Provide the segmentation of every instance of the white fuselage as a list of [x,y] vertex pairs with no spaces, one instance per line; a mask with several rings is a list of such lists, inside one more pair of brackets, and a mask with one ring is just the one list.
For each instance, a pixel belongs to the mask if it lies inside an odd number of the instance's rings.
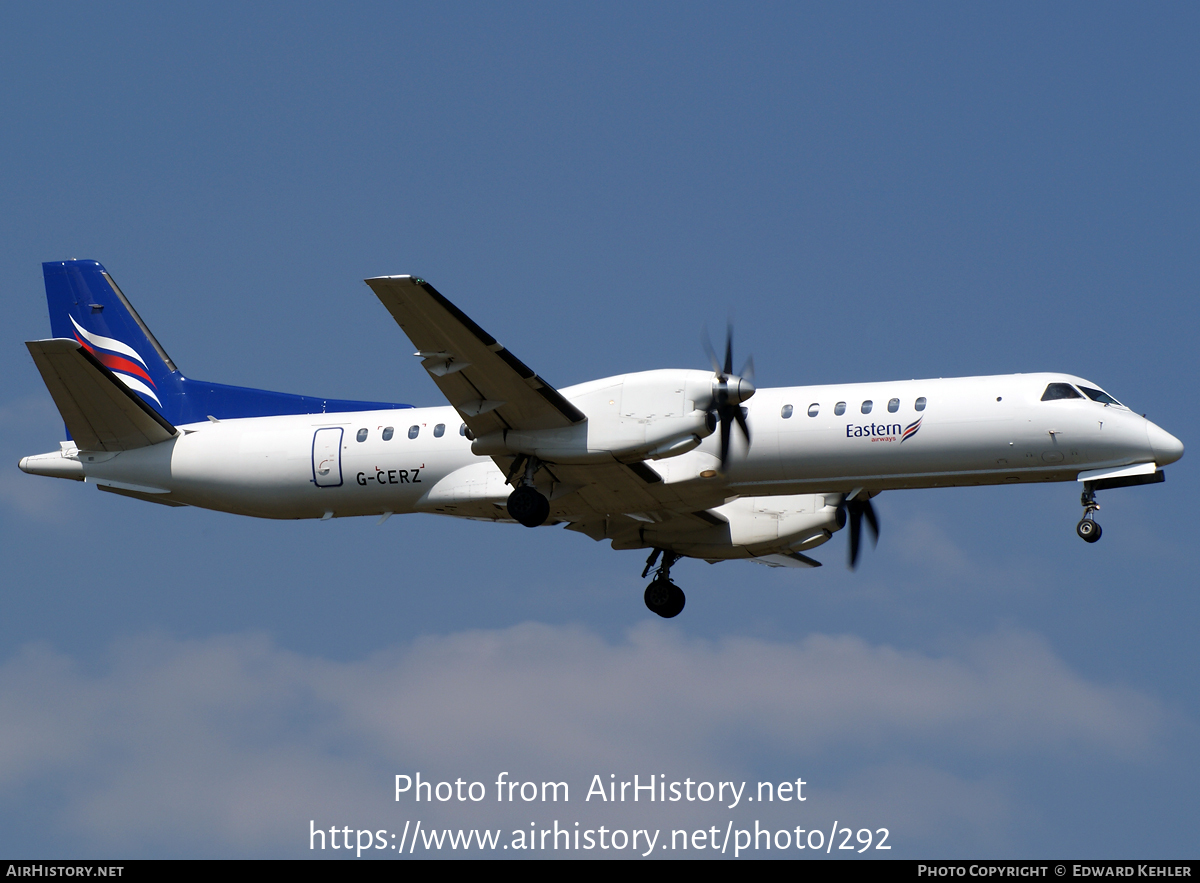
[[[1179,441],[1130,409],[1085,399],[1040,400],[1049,382],[1086,383],[1078,378],[1052,373],[761,389],[745,404],[753,444],[748,448],[736,434],[728,474],[719,472],[717,435],[710,435],[682,454],[645,461],[679,497],[701,508],[720,506],[738,498],[882,491],[889,489],[1075,480],[1080,472],[1134,464],[1174,462],[1183,453]],[[332,414],[249,418],[181,425],[182,435],[168,442],[118,453],[89,454],[65,442],[61,451],[22,460],[25,471],[87,480],[132,495],[264,518],[314,518],[426,512],[509,521],[504,503],[511,488],[490,456],[476,454],[453,407],[435,407]],[[597,381],[560,391],[586,413],[594,439],[617,425],[650,435],[656,420],[696,421],[693,401],[683,399],[672,415],[650,404],[643,411],[608,395],[626,380],[653,375],[693,382],[701,372],[651,372]],[[557,521],[596,516],[595,511],[574,513],[572,487],[550,488]]]

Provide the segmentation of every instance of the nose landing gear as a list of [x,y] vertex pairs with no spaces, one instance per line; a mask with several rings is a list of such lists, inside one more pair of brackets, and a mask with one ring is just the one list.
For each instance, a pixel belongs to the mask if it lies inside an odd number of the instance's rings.
[[1102,528],[1094,519],[1094,513],[1101,507],[1096,503],[1094,490],[1085,484],[1085,489],[1081,497],[1081,504],[1084,508],[1084,514],[1076,529],[1078,536],[1088,543],[1096,543],[1102,535]]
[[669,580],[670,567],[681,557],[674,553],[655,549],[647,560],[646,566],[642,575],[644,579],[650,571],[662,553],[663,559],[654,578],[645,590],[644,601],[651,611],[664,618],[672,618],[678,615],[684,608],[686,601],[685,595],[681,589]]
[[[1093,543],[1099,540],[1102,532],[1100,526],[1094,519],[1094,514],[1100,507],[1096,502],[1095,491],[1162,483],[1165,479],[1164,473],[1160,468],[1153,471],[1144,471],[1139,467],[1135,474],[1123,475],[1119,472],[1109,477],[1083,481],[1084,491],[1081,497],[1081,504],[1084,508],[1084,514],[1076,529],[1079,536],[1087,542]],[[1152,464],[1141,464],[1148,469],[1153,469]]]

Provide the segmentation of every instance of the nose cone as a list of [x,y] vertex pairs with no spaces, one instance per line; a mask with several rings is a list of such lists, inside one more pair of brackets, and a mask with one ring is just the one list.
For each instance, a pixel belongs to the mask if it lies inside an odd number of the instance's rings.
[[1181,441],[1155,424],[1148,422],[1147,427],[1148,440],[1155,455],[1157,465],[1164,466],[1180,459],[1184,451],[1184,447]]
[[745,378],[739,378],[737,382],[737,387],[733,397],[739,403],[747,400],[755,394],[756,389],[752,382]]

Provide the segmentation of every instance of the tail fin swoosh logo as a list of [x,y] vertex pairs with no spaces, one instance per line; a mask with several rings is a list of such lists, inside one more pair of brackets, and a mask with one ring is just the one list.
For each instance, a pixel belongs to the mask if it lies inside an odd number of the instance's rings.
[[917,433],[920,429],[923,418],[923,416],[904,428],[900,442],[902,444]]
[[118,340],[87,331],[73,317],[69,317],[76,331],[76,340],[89,351],[131,389],[150,398],[161,407],[161,402],[153,390],[156,386],[148,373],[145,361],[133,348]]
[[69,317],[77,332],[86,341],[96,347],[131,357],[141,364],[144,370],[146,365],[145,361],[133,348],[118,340],[92,333],[83,328],[73,317]]

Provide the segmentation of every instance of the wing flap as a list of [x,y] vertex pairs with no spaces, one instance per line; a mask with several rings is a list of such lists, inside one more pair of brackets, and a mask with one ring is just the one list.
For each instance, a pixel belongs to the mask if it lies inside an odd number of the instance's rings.
[[73,439],[81,450],[122,451],[156,444],[176,436],[178,431],[75,340],[51,339],[25,343]]
[[785,552],[783,553],[764,555],[749,559],[753,562],[775,568],[785,567],[790,568],[810,568],[821,567],[823,563],[797,552]]
[[504,429],[536,430],[566,427],[586,420],[585,415],[428,283],[414,276],[387,276],[365,280],[415,346],[422,363],[439,389],[476,436]]

